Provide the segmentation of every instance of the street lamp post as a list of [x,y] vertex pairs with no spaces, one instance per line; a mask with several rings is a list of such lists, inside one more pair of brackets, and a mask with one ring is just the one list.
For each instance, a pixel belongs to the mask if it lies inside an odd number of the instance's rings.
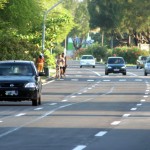
[[60,0],[59,2],[54,5],[46,11],[44,13],[43,19],[43,23],[42,36],[42,50],[44,53],[45,45],[45,31],[46,25],[45,27],[46,18],[47,14],[53,9],[59,5],[59,4],[63,2],[63,0]]

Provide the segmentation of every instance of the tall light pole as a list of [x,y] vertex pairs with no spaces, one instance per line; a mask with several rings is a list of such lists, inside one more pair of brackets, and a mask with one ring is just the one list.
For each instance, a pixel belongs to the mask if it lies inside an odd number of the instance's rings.
[[59,1],[59,2],[54,5],[46,11],[44,13],[43,19],[43,23],[42,36],[42,50],[44,53],[45,45],[45,27],[46,29],[45,23],[47,15],[50,11],[56,7],[61,3],[64,1],[62,0]]

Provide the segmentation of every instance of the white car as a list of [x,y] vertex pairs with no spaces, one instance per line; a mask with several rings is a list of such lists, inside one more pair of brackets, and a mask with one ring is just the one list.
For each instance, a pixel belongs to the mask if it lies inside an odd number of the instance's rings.
[[93,66],[91,67],[95,68],[95,58],[91,55],[82,55],[82,56],[80,60],[80,68],[82,68],[84,66]]
[[144,75],[147,76],[147,74],[150,74],[150,57],[148,57],[144,66]]

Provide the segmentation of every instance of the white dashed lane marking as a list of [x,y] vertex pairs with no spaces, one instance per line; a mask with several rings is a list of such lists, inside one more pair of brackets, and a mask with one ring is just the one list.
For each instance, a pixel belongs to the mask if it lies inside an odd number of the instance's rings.
[[147,100],[143,99],[142,98],[141,102],[145,102]]
[[107,132],[108,131],[100,131],[100,132],[95,135],[95,136],[100,137],[104,136]]
[[40,110],[44,108],[42,108],[36,108],[33,110]]
[[58,104],[56,103],[52,103],[48,105],[53,105],[51,106]]
[[132,108],[129,110],[133,111],[137,110],[137,108]]
[[23,116],[27,113],[21,113],[14,116],[18,117]]
[[82,150],[87,147],[84,145],[79,145],[72,150]]
[[120,124],[121,121],[115,121],[111,123],[111,125],[115,125],[113,126]]
[[125,114],[121,117],[129,117],[131,115],[129,114]]

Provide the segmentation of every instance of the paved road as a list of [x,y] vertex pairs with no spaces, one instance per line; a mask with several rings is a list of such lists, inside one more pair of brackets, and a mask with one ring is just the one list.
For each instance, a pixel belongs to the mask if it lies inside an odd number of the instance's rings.
[[13,103],[7,102],[0,102],[0,150],[150,150],[150,111],[150,76],[145,77],[142,69],[137,69],[134,67],[128,67],[127,73],[126,77],[121,74],[110,74],[109,76],[105,76],[104,71],[104,65],[96,64],[96,68],[79,68],[78,62],[73,62],[71,61],[67,69],[66,78],[59,80],[53,80],[48,82],[43,85],[42,98],[42,105],[37,107],[32,106],[30,102]]

